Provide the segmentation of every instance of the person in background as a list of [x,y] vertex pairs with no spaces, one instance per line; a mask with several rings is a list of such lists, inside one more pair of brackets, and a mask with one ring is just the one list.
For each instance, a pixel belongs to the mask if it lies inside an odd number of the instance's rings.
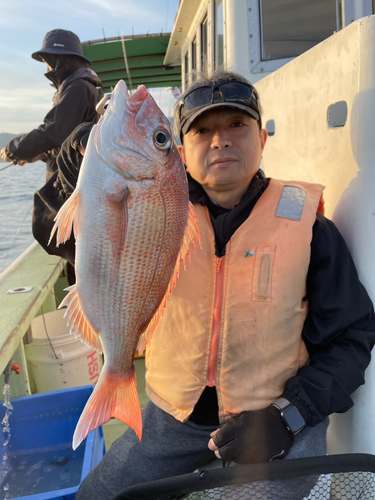
[[[179,101],[175,113],[175,129],[181,141],[180,154],[186,166],[190,199],[196,211],[202,244],[178,279],[160,324],[146,351],[146,391],[151,401],[142,412],[143,428],[142,441],[131,428],[116,440],[98,465],[84,480],[76,496],[76,500],[111,500],[119,491],[137,484],[191,472],[217,458],[242,464],[325,455],[327,451],[326,436],[330,413],[347,411],[353,404],[351,395],[364,381],[364,372],[370,361],[375,338],[375,319],[373,305],[359,278],[346,244],[334,224],[318,212],[323,185],[267,179],[259,168],[268,133],[262,128],[259,98],[253,86],[241,75],[220,70],[207,77],[203,75],[188,88]],[[61,164],[66,172],[79,170],[81,148],[87,139],[88,127],[82,126],[62,149]],[[312,476],[287,483],[280,480],[273,482],[274,499],[306,498],[317,479]]]
[[56,245],[56,235],[49,241],[55,218],[59,210],[75,189],[78,179],[79,171],[83,160],[83,156],[80,151],[83,152],[88,140],[89,135],[94,123],[88,122],[79,125],[68,137],[62,144],[60,151],[56,159],[57,170],[42,188],[37,191],[34,195],[34,205],[32,221],[32,229],[34,237],[48,254],[60,256],[67,261],[67,275],[69,284],[75,283],[75,274],[74,270],[75,260],[75,239],[73,234],[64,244]]
[[84,56],[80,40],[73,32],[61,29],[55,29],[45,35],[41,49],[31,55],[36,60],[47,64],[47,71],[45,75],[56,89],[53,106],[46,116],[42,125],[28,133],[14,139],[0,151],[0,155],[4,161],[10,162],[14,161],[21,165],[41,160],[46,161],[46,177],[47,181],[57,169],[56,158],[63,142],[80,123],[87,122],[97,122],[99,117],[96,111],[96,105],[103,96],[102,84],[96,73],[90,68],[91,62]]

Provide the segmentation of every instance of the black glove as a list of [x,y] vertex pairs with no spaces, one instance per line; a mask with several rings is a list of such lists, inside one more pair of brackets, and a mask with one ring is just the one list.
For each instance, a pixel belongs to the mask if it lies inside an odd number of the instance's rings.
[[284,458],[289,452],[294,442],[294,436],[292,432],[288,430],[282,418],[279,410],[272,406],[270,406],[264,410],[254,411],[246,411],[237,415],[225,423],[217,432],[212,439],[217,447],[221,457],[225,461],[232,460],[237,463],[247,464],[254,463],[264,463],[276,458]]

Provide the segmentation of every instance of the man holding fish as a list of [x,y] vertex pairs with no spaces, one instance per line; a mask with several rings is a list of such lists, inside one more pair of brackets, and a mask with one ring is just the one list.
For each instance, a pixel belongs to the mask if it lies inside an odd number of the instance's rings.
[[[178,150],[187,170],[190,209],[180,187],[184,184],[168,124],[142,86],[132,97],[125,95],[123,83],[117,85],[108,111],[91,134],[76,189],[67,208],[57,217],[58,242],[68,238],[74,219],[77,232],[77,285],[66,298],[72,329],[87,342],[103,349],[107,364],[77,426],[73,446],[77,446],[87,432],[116,415],[133,426],[116,441],[100,463],[83,482],[76,499],[110,499],[119,491],[134,484],[191,472],[216,458],[237,463],[255,463],[325,454],[329,414],[347,411],[353,404],[350,395],[363,383],[375,337],[374,307],[359,279],[348,249],[334,224],[319,213],[322,185],[267,179],[259,168],[268,133],[262,129],[259,98],[251,83],[234,72],[218,71],[193,83],[180,99],[175,112],[175,126],[182,143]],[[135,378],[132,361],[136,348],[141,351],[146,344],[146,391],[151,401],[140,416],[134,393]],[[103,245],[95,241],[101,226],[88,218],[105,221],[102,214],[112,208],[112,220],[109,216]],[[127,288],[132,286],[131,262],[142,262],[137,269],[147,269],[129,294]],[[155,290],[155,278],[163,281],[160,294],[147,292],[147,300],[137,296],[148,279],[147,290]],[[164,230],[156,230],[164,205],[165,213],[182,212],[180,219],[165,216]],[[194,239],[201,243],[180,272],[179,267]],[[143,203],[143,218],[134,211],[144,189],[152,204]],[[96,178],[85,173],[99,158],[102,163]],[[159,256],[169,254],[177,264],[174,270]],[[140,227],[152,218],[150,238]],[[128,334],[122,316],[133,322]],[[176,226],[176,233],[163,233],[171,224]],[[181,251],[168,246],[172,237]],[[110,147],[106,143],[109,131],[114,137]],[[90,227],[91,238],[79,238]],[[111,320],[116,324],[113,334],[109,334]],[[105,175],[104,163],[113,172]],[[132,254],[132,261],[125,262],[125,255]],[[170,189],[180,195],[165,194]],[[151,191],[160,178],[159,188]]]

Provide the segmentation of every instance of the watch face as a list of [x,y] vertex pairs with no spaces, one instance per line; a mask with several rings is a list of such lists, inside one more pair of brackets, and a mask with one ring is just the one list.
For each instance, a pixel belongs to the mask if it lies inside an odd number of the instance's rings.
[[294,432],[298,431],[299,429],[305,425],[305,422],[303,418],[297,408],[293,406],[290,407],[283,411],[283,415],[291,430]]

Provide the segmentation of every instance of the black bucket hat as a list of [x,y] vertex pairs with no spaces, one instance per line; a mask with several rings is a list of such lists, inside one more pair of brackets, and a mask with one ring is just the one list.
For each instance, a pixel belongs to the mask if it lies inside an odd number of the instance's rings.
[[70,31],[61,29],[55,29],[46,34],[43,40],[42,48],[38,51],[33,53],[32,56],[35,60],[43,62],[43,55],[51,54],[58,55],[71,55],[78,56],[91,64],[91,62],[84,56],[81,43],[77,35]]

